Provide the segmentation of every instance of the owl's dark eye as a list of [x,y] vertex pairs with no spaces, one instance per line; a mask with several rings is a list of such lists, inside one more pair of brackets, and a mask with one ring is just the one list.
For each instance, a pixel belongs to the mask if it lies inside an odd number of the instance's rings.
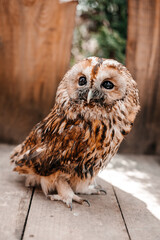
[[108,90],[113,89],[114,85],[111,81],[105,81],[100,85],[106,89],[110,89]]
[[79,84],[81,86],[88,84],[87,83],[86,77],[85,76],[81,76],[79,79],[78,85]]

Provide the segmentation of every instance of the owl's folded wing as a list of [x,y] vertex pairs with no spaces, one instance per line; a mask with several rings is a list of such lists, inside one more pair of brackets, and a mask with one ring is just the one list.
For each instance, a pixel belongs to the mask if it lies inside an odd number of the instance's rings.
[[78,169],[82,163],[85,156],[86,156],[88,147],[88,139],[90,135],[91,130],[89,124],[85,123],[80,119],[76,119],[71,121],[67,121],[64,117],[60,117],[52,114],[52,119],[47,119],[46,122],[40,123],[31,133],[26,141],[22,145],[18,146],[19,152],[17,149],[11,157],[12,160],[15,164],[15,171],[26,174],[37,174],[43,176],[48,176],[55,172],[59,170],[59,171],[71,173],[74,169]]

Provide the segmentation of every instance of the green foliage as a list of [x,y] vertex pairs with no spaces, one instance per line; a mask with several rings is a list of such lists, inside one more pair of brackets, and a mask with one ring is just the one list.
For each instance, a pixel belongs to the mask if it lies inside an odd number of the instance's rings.
[[97,40],[98,46],[93,53],[99,57],[112,58],[116,59],[124,64],[125,59],[125,55],[127,24],[127,5],[126,0],[96,0],[98,1],[92,0],[79,0],[80,17],[83,19],[83,25],[86,25],[86,30],[89,35],[85,34],[84,35],[80,25],[77,30],[78,34],[76,40],[77,47],[79,47],[79,50],[82,55],[87,56],[93,54],[83,48],[83,41],[88,41],[92,38]]
[[97,38],[99,45],[99,50],[97,54],[100,57],[111,58],[116,59],[121,62],[124,63],[125,59],[125,49],[126,43],[125,39],[121,37],[119,33],[116,31],[111,31],[107,28],[103,26],[103,27],[100,28],[98,34],[97,33]]

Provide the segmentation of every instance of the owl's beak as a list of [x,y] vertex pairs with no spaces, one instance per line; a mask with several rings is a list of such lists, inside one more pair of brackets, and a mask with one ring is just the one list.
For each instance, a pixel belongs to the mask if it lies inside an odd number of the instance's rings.
[[88,93],[87,100],[88,105],[90,101],[93,96],[93,93],[91,88]]

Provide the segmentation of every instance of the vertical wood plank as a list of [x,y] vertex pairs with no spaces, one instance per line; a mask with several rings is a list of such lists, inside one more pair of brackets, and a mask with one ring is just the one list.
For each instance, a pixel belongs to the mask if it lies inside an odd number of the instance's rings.
[[160,131],[160,61],[160,0],[153,0],[155,1],[147,0],[128,0],[128,29],[127,52],[127,66],[133,76],[137,82],[140,94],[141,111],[137,119],[135,126],[125,142],[121,145],[121,152],[145,153],[154,154],[160,154],[160,137],[159,139]]
[[77,1],[63,3],[59,3],[59,0],[22,0],[12,0],[0,1],[0,113],[0,140],[14,142],[20,142],[29,132],[35,123],[41,120],[50,110],[53,105],[57,86],[69,66],[71,44],[72,42],[72,34],[74,26],[74,21]]
[[9,158],[10,152],[13,148],[13,147],[6,145],[0,145],[0,157],[1,155],[0,164],[0,219],[0,239],[13,240],[15,240],[20,239],[22,234],[25,221],[31,197],[32,191],[24,187],[24,178],[19,176],[11,171],[11,167],[9,165]]

